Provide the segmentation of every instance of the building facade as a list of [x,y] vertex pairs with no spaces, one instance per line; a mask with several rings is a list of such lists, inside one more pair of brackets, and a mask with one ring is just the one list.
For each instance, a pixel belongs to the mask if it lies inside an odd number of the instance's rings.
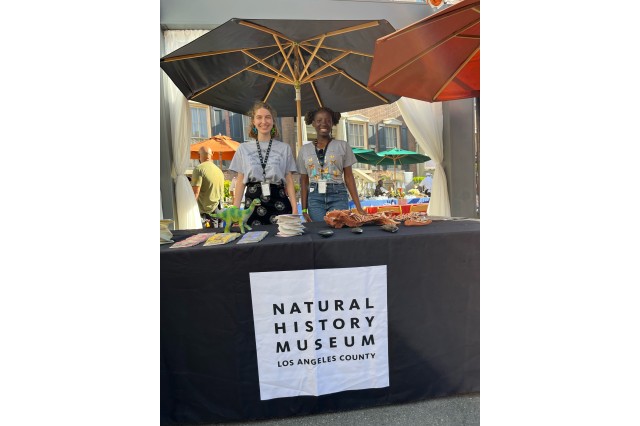
[[[392,148],[398,148],[423,153],[420,149],[404,121],[396,103],[342,113],[342,117],[336,127],[337,131],[335,138],[345,140],[353,147],[373,150],[377,152],[381,152]],[[249,140],[248,131],[250,124],[250,120],[247,116],[191,101],[189,101],[192,121],[191,142],[196,143],[219,134],[225,135],[238,142],[244,143]],[[290,117],[277,117],[276,122],[282,136],[282,141],[290,145],[294,153],[296,152],[297,136],[296,118]],[[380,173],[393,171],[393,166],[375,166],[358,163],[354,167],[366,171],[377,177]],[[404,171],[413,172],[413,176],[424,175],[425,170],[423,164],[398,166],[396,171]],[[303,140],[315,140],[315,129],[311,126],[304,125]],[[222,166],[226,178],[231,179],[235,173],[228,170],[229,161],[223,161]],[[192,166],[197,166],[197,160],[192,160]]]

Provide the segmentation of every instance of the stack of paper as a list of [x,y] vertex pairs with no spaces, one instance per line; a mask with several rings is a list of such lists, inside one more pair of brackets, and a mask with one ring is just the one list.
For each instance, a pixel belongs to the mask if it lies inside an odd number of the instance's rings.
[[172,237],[173,235],[169,228],[169,226],[173,221],[174,220],[166,219],[160,219],[160,244],[173,243]]
[[283,215],[276,216],[279,231],[275,236],[285,237],[289,237],[293,236],[302,235],[305,229],[302,223],[302,219],[300,216],[291,214],[287,214]]

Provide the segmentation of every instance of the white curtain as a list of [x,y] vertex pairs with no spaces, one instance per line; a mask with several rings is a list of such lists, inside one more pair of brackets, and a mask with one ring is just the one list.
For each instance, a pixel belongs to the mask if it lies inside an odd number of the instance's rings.
[[[168,105],[170,116],[173,160],[172,169],[172,177],[175,181],[176,213],[177,218],[176,229],[202,229],[202,225],[197,204],[189,182],[184,173],[189,166],[190,154],[189,148],[190,144],[191,122],[190,111],[187,100],[171,80],[163,72],[164,91]],[[163,56],[183,46],[193,40],[208,32],[207,30],[173,30],[164,32],[165,50]]]
[[428,210],[428,215],[451,217],[451,212],[446,177],[443,166],[443,118],[441,102],[431,103],[409,98],[403,97],[398,100],[397,104],[406,123],[421,149],[434,161],[435,165],[431,194]]

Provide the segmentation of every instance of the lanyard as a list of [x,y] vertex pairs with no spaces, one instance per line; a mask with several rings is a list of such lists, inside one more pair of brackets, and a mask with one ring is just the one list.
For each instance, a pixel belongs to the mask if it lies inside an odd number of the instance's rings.
[[324,167],[325,157],[328,149],[329,143],[330,145],[331,140],[330,140],[325,147],[324,150],[319,150],[323,152],[321,154],[317,148],[317,140],[315,145],[314,143],[314,147],[319,164],[322,169]]
[[263,181],[266,181],[266,167],[268,160],[269,155],[272,144],[272,138],[271,138],[267,149],[265,157],[263,162],[262,152],[258,141],[256,138],[257,151],[259,156],[260,163],[263,171]]

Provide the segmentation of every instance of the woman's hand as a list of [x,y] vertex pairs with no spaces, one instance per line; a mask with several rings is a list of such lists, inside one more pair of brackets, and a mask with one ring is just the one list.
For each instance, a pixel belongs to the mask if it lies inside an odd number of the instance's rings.
[[360,207],[361,208],[357,208],[358,213],[362,215],[366,215],[369,214],[365,211]]
[[239,208],[242,201],[242,197],[244,196],[245,187],[244,180],[244,173],[237,173],[236,179],[236,183],[234,195],[233,204],[235,207]]
[[310,215],[307,213],[303,213],[303,216],[305,220],[305,222],[312,222]]

